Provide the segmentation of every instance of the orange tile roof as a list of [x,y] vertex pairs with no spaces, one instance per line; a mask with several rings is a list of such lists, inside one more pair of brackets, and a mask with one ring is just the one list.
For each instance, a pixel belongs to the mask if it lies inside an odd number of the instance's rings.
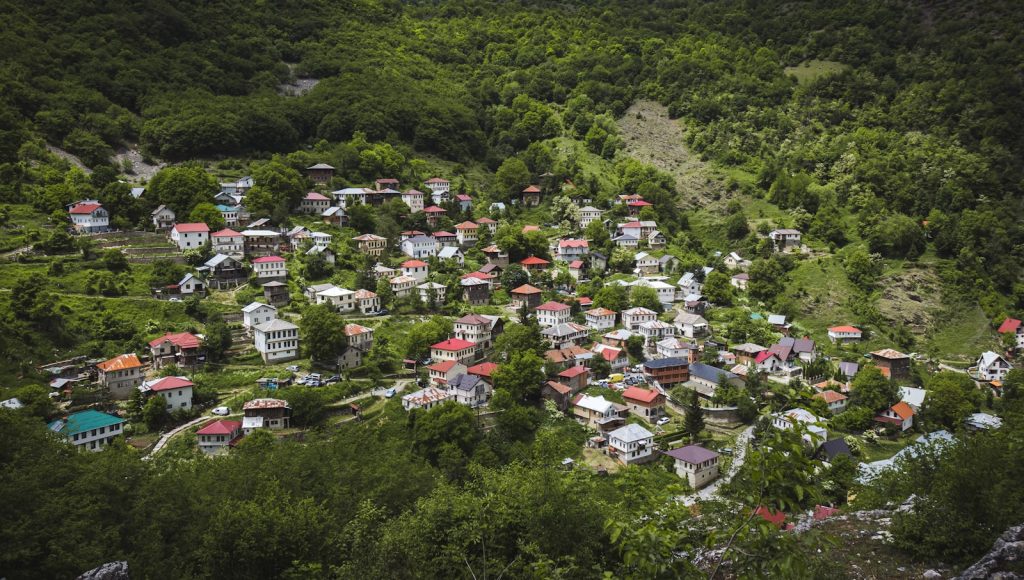
[[105,372],[131,369],[143,366],[135,353],[130,354],[123,354],[103,362],[96,365],[99,369]]

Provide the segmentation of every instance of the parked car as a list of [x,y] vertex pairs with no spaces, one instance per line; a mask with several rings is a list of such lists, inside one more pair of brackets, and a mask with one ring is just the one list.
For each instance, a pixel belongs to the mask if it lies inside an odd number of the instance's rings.
[[390,388],[385,391],[385,397],[387,398],[391,398],[395,396],[397,392],[395,388]]
[[296,365],[291,365],[287,367],[286,366],[286,370],[290,372],[298,372],[300,368]]
[[671,421],[671,418],[666,416],[659,419],[656,423],[657,425],[661,426],[667,424]]
[[219,406],[212,409],[212,414],[220,416],[225,416],[230,414],[230,408],[226,406]]
[[340,381],[340,376],[338,375],[332,375],[323,381],[324,384],[331,384]]

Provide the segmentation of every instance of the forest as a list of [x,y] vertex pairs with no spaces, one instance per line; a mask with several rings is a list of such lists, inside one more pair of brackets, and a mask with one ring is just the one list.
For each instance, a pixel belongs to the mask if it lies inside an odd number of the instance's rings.
[[[384,175],[419,183],[440,165],[451,170],[454,187],[484,202],[508,202],[538,175],[571,182],[601,205],[628,191],[654,202],[673,251],[686,267],[701,267],[723,243],[699,238],[703,194],[678,188],[671,175],[622,154],[628,145],[616,122],[639,98],[659,102],[682,124],[685,146],[732,178],[709,229],[751,258],[750,296],[781,313],[795,308],[784,287],[798,265],[759,244],[743,213],[752,199],[769,205],[842,263],[839,272],[856,290],[848,307],[898,346],[915,340],[877,310],[880,262],[933,258],[945,300],[979,306],[988,322],[1024,309],[1024,16],[1013,2],[664,0],[635,1],[348,0],[23,2],[0,0],[5,22],[0,35],[0,224],[61,222],[65,206],[83,198],[101,199],[121,229],[144,225],[159,203],[213,223],[218,182],[204,167],[250,172],[261,185],[249,195],[253,208],[282,222],[307,189],[299,171],[329,161],[344,186],[363,186]],[[668,469],[630,470],[611,478],[561,466],[585,441],[583,428],[541,406],[517,407],[488,432],[461,406],[407,415],[395,401],[367,423],[308,430],[301,441],[252,436],[223,461],[190,461],[172,453],[147,463],[123,443],[99,454],[79,454],[49,436],[39,418],[52,410],[34,385],[18,392],[30,406],[0,416],[0,577],[69,578],[106,561],[128,559],[137,577],[411,577],[657,578],[707,576],[688,556],[730,541],[732,571],[742,577],[819,577],[830,573],[830,540],[819,533],[781,535],[722,501],[697,516],[671,500],[680,493]],[[1018,450],[1024,427],[1017,375],[998,404],[1005,428],[962,441],[942,463],[925,454],[870,486],[855,486],[850,464],[822,471],[818,462],[802,461],[797,434],[758,429],[761,445],[728,500],[795,512],[857,492],[860,506],[883,508],[925,489],[924,509],[894,518],[894,544],[919,559],[969,564],[1006,528],[1024,518]],[[13,266],[0,299],[0,365],[19,386],[36,363],[65,349],[94,356],[141,346],[154,321],[224,333],[216,308],[166,303],[153,306],[111,300],[175,281],[185,270],[161,262],[126,273],[125,263],[60,233],[31,239],[49,261]],[[346,234],[372,232],[392,238],[426,223],[397,207],[357,208]],[[428,322],[392,344],[376,371],[391,370],[409,352],[421,356],[444,325]],[[147,183],[147,196],[134,200],[123,177],[125,151],[138,151],[147,162],[170,162]],[[548,253],[545,237],[521,232],[518,222],[493,234],[515,259]],[[333,272],[363,281],[370,264],[346,250]],[[536,214],[557,224],[570,220],[574,202],[562,196]],[[730,341],[758,341],[765,328],[745,319],[730,325]],[[621,310],[626,292],[594,284],[595,304]],[[708,277],[708,291],[729,302],[728,280]],[[803,393],[780,393],[767,411],[802,402]],[[612,248],[601,227],[585,231],[596,248]],[[453,313],[420,303],[401,314]],[[301,271],[312,280],[323,264],[306,260]],[[524,282],[523,271],[508,270],[506,285]],[[82,161],[88,173],[55,154],[65,152]],[[632,259],[609,251],[613,269]],[[440,271],[447,284],[457,284],[458,271]]]

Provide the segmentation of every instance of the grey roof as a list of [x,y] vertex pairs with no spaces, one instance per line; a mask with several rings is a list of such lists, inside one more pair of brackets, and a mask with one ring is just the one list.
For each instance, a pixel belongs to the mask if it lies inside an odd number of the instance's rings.
[[859,369],[859,364],[852,362],[839,362],[839,372],[848,377],[852,377],[858,373]]
[[436,242],[435,238],[428,236],[423,235],[421,236],[416,236],[408,238],[401,243],[409,242],[413,244],[435,244]]
[[844,454],[852,457],[851,451],[843,438],[837,438],[824,442],[820,448],[820,452],[824,454],[829,461],[839,455]]
[[142,196],[146,189],[145,187],[133,187],[130,192],[133,198],[139,199]]
[[679,357],[668,357],[662,359],[650,360],[643,363],[645,368],[654,369],[665,368],[674,366],[687,365],[689,360]]
[[735,352],[741,352],[747,354],[756,354],[762,351],[766,350],[765,347],[752,343],[742,343],[744,344],[737,345],[731,348]]
[[616,438],[628,443],[653,438],[653,433],[641,426],[636,424],[628,424],[609,433],[608,438]]
[[449,259],[461,254],[461,250],[456,247],[448,246],[443,248],[442,248],[438,255],[439,258],[444,259]]
[[710,381],[717,382],[720,375],[725,375],[726,379],[729,380],[737,378],[737,375],[728,371],[702,363],[691,363],[689,369],[691,378],[695,377]]
[[234,259],[227,255],[223,254],[217,254],[204,263],[205,266],[212,268],[220,265],[228,260],[235,261]]
[[297,326],[289,322],[280,319],[276,319],[262,324],[255,327],[255,329],[262,332],[266,332],[286,330],[294,330],[299,328]]
[[784,315],[774,314],[769,314],[768,318],[768,322],[773,325],[786,325],[786,318]]
[[262,307],[269,308],[273,310],[277,310],[274,306],[258,302],[253,302],[242,308],[242,311],[246,313],[252,312]]
[[314,165],[307,168],[309,170],[315,170],[320,169],[327,170],[331,170],[336,169],[328,164],[324,163],[318,163]]
[[462,374],[460,373],[453,378],[448,384],[450,388],[461,391],[470,392],[475,390],[481,382],[481,378],[479,376],[475,375]]
[[699,445],[690,445],[683,447],[670,450],[664,453],[673,458],[687,463],[696,465],[719,457],[718,453],[707,449]]

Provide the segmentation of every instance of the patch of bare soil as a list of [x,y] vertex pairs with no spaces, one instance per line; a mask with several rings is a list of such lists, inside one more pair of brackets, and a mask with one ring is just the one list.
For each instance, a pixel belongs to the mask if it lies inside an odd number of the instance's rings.
[[134,181],[143,182],[147,182],[161,169],[166,166],[166,163],[157,161],[153,164],[149,163],[139,150],[137,146],[132,147],[119,150],[115,155],[113,159],[116,166],[124,170],[130,167],[130,171],[124,171]]
[[90,173],[93,171],[85,165],[78,157],[58,147],[48,144],[46,146],[48,151],[66,160],[86,173]]
[[639,100],[632,104],[617,122],[625,144],[625,152],[642,162],[650,164],[674,176],[682,205],[694,207],[704,206],[722,197],[726,191],[721,182],[715,178],[706,163],[686,147],[684,140],[684,129],[678,121],[669,118],[668,108],[654,101]]
[[878,307],[883,316],[891,320],[902,322],[914,333],[923,333],[934,324],[934,314],[941,306],[941,283],[937,274],[929,269],[905,270],[895,275],[882,279],[878,285],[883,289],[878,303]]

